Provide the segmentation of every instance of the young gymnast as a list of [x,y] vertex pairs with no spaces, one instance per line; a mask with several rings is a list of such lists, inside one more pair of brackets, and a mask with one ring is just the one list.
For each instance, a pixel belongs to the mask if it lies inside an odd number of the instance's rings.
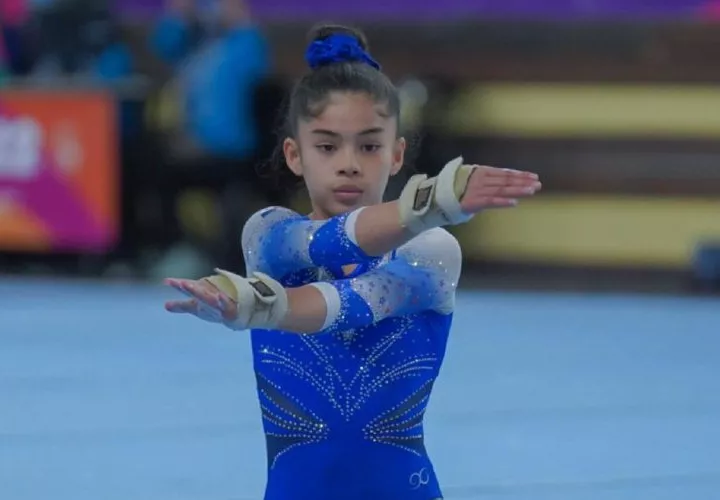
[[188,313],[235,330],[250,329],[258,394],[267,446],[266,500],[434,500],[443,497],[424,443],[423,419],[433,385],[442,364],[453,315],[455,295],[461,271],[461,251],[456,239],[441,227],[461,224],[483,209],[513,207],[519,198],[531,196],[541,188],[536,174],[465,164],[460,157],[448,163],[437,177],[413,176],[397,201],[381,203],[388,179],[402,167],[406,143],[397,130],[400,106],[397,90],[370,55],[363,34],[337,25],[317,28],[305,55],[311,71],[295,84],[288,109],[286,137],[281,146],[286,166],[306,183],[313,211],[308,217],[280,207],[270,207],[250,217],[241,236],[248,277],[221,270],[202,280],[168,279],[167,283],[189,297],[165,304],[170,312]]

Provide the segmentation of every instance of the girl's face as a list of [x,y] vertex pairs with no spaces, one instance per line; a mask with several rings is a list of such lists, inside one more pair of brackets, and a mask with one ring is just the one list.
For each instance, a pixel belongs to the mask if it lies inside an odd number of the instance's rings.
[[330,93],[328,101],[322,113],[314,119],[300,121],[296,138],[287,138],[283,144],[286,162],[294,174],[302,176],[308,189],[313,209],[313,218],[324,219],[362,207],[381,203],[390,176],[396,174],[402,166],[405,148],[405,140],[397,137],[397,119],[386,114],[385,105],[376,103],[371,96],[364,93]]

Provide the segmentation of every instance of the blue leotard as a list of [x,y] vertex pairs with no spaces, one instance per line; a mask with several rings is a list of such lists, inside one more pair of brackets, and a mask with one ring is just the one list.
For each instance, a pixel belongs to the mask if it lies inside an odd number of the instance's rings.
[[[268,473],[265,500],[434,500],[442,496],[432,464],[424,447],[423,420],[432,389],[443,360],[454,308],[455,292],[461,269],[461,249],[453,236],[441,228],[424,232],[389,255],[377,258],[366,255],[355,243],[353,227],[357,211],[324,221],[313,221],[288,209],[273,207],[254,214],[244,228],[242,242],[248,272],[261,271],[282,282],[288,288],[317,282],[327,302],[328,318],[322,332],[304,335],[274,330],[253,330],[251,336],[258,393],[267,445]],[[342,265],[358,264],[352,273],[345,276]]]

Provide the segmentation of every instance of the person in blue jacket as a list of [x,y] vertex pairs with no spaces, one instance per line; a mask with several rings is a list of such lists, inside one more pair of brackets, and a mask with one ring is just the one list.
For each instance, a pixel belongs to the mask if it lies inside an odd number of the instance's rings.
[[156,54],[176,68],[184,125],[189,135],[197,144],[199,150],[211,156],[242,159],[249,157],[254,153],[258,139],[253,118],[252,97],[257,84],[267,76],[270,68],[270,57],[266,40],[258,27],[252,22],[248,8],[243,0],[216,0],[212,30],[202,29],[196,15],[195,0],[172,0],[166,13],[159,21],[152,35],[151,44]]

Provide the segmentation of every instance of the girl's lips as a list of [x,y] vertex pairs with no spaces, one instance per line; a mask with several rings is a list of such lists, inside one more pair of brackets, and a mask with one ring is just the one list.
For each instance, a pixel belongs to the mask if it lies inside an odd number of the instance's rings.
[[333,190],[334,195],[336,199],[342,202],[353,202],[358,200],[362,196],[363,192],[359,188],[352,186],[344,186]]

